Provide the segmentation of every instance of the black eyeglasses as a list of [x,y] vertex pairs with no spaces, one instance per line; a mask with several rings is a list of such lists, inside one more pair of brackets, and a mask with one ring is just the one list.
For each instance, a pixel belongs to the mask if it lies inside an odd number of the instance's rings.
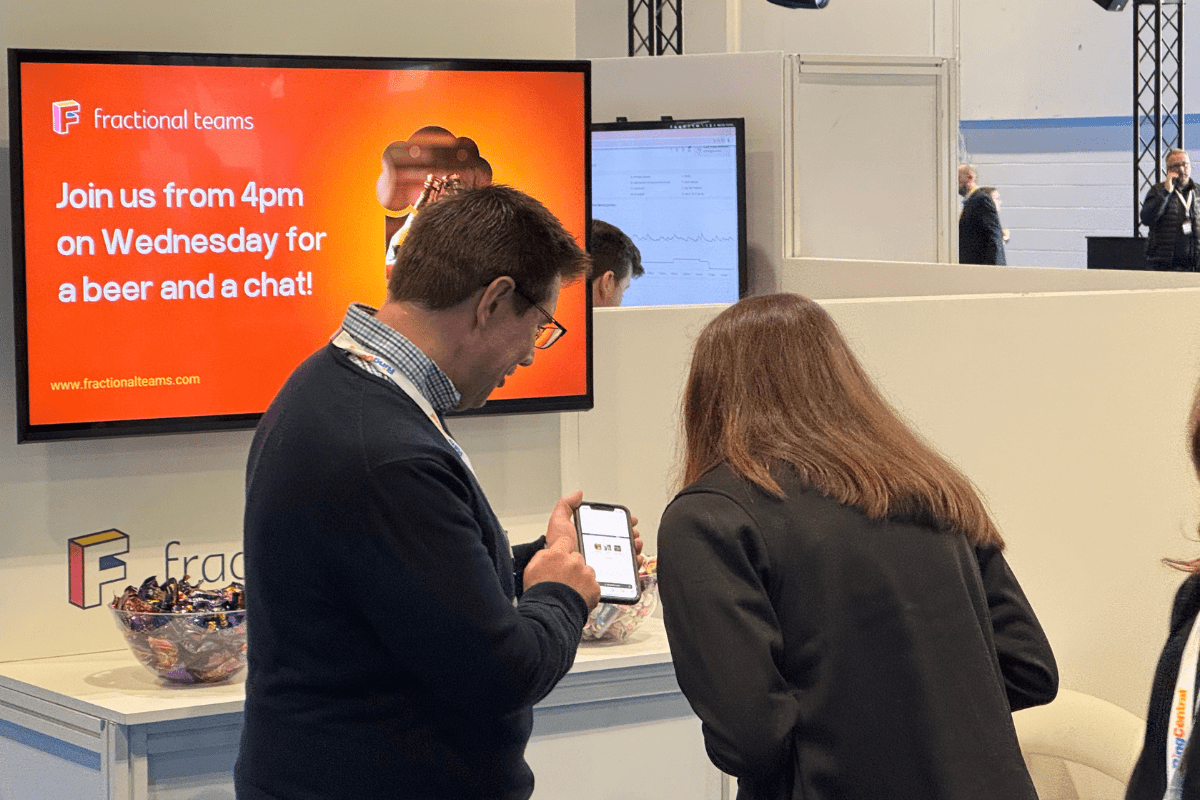
[[514,283],[514,291],[547,318],[549,322],[539,325],[536,331],[534,341],[534,347],[538,349],[548,349],[566,333],[567,329],[562,325],[549,313],[518,287]]

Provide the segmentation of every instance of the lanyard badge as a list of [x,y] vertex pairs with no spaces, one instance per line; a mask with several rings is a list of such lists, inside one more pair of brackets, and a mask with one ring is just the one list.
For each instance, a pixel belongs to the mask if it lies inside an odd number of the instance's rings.
[[1194,725],[1196,707],[1195,690],[1198,664],[1200,664],[1200,615],[1196,616],[1182,654],[1167,727],[1166,756],[1166,771],[1168,779],[1168,788],[1163,800],[1175,800],[1181,797],[1184,770],[1182,766],[1183,760]]
[[474,470],[469,457],[449,434],[427,398],[420,392],[414,383],[383,358],[365,349],[342,328],[331,339],[331,343],[351,356],[378,367],[390,381],[413,400],[437,429],[474,475]]

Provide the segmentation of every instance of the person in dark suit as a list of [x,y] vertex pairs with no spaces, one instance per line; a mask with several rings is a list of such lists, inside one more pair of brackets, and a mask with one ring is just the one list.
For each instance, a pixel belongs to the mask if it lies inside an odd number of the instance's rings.
[[[1159,658],[1151,690],[1143,748],[1127,786],[1125,800],[1161,800],[1165,798],[1200,799],[1200,747],[1191,747],[1190,736],[1194,732],[1197,682],[1197,656],[1200,651],[1200,558],[1189,560],[1165,559],[1166,563],[1190,574],[1177,590],[1171,612],[1168,636]],[[1189,422],[1190,454],[1195,471],[1200,477],[1200,391],[1194,399]],[[1167,752],[1171,752],[1171,763],[1167,761]]]
[[993,187],[976,187],[966,197],[959,220],[959,264],[1006,265],[1005,244],[1008,234],[1000,225],[998,191]]
[[708,756],[719,769],[738,778],[738,800],[878,800],[883,797],[934,800],[1037,800],[1022,756],[1010,712],[1049,701],[1057,694],[1057,669],[1049,642],[1002,553],[1004,541],[969,480],[901,420],[870,381],[827,312],[806,297],[784,294],[748,298],[723,311],[699,335],[683,397],[683,488],[662,516],[658,534],[658,575],[666,630],[679,685],[701,722]]
[[1149,229],[1146,255],[1148,269],[1167,271],[1196,271],[1200,265],[1200,196],[1191,177],[1191,164],[1187,151],[1173,148],[1166,156],[1166,175],[1163,182],[1155,185],[1148,191],[1140,213],[1141,224]]

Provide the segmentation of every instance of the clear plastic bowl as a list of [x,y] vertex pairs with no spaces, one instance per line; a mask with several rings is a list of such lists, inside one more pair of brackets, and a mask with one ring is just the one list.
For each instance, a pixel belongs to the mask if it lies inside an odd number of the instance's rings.
[[140,612],[110,608],[114,619],[128,646],[140,663],[159,677],[174,683],[209,683],[227,680],[246,667],[246,641],[245,610],[167,613],[161,612]]
[[590,614],[582,634],[582,641],[623,641],[640,626],[644,619],[651,615],[658,604],[657,580],[655,574],[639,574],[641,590],[641,597],[637,603],[630,605],[600,603]]

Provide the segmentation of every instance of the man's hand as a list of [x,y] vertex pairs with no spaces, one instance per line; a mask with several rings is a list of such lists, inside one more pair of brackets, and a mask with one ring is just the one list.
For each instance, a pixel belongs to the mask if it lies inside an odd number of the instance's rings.
[[583,491],[577,491],[560,499],[552,512],[546,531],[546,548],[552,547],[561,538],[569,539],[574,549],[577,542],[577,533],[574,521],[574,515],[582,503]]
[[600,587],[596,580],[594,570],[586,564],[578,551],[576,535],[572,515],[582,501],[582,492],[576,492],[559,500],[551,516],[546,533],[547,546],[532,557],[523,572],[523,584],[526,589],[540,582],[551,581],[565,584],[576,590],[583,598],[590,612],[599,602]]
[[1175,171],[1172,170],[1167,172],[1164,182],[1164,187],[1168,193],[1173,192],[1175,185],[1176,175]]

